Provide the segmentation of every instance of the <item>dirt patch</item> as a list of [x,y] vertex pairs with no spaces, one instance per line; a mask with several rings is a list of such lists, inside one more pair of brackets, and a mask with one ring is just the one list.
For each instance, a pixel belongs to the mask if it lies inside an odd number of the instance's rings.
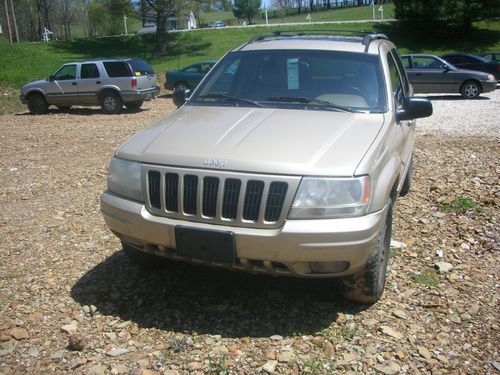
[[[258,373],[326,373],[356,371],[360,373],[494,373],[499,360],[498,255],[500,238],[499,223],[499,140],[488,136],[459,136],[421,130],[417,136],[412,193],[395,204],[393,239],[400,242],[393,247],[386,291],[380,302],[372,306],[358,306],[342,301],[330,281],[277,279],[175,264],[157,272],[145,273],[127,261],[116,238],[107,229],[99,211],[99,194],[105,190],[107,166],[114,151],[124,140],[174,109],[170,99],[160,98],[145,104],[142,111],[114,116],[102,115],[99,109],[77,109],[40,116],[21,114],[0,116],[0,373],[60,373],[111,374]],[[444,266],[438,274],[435,263],[451,263],[452,270]]]

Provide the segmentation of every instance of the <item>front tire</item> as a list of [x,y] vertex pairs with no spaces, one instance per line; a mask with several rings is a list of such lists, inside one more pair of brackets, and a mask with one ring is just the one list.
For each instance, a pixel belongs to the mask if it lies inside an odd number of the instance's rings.
[[182,81],[175,84],[175,90],[189,90],[191,89],[188,83]]
[[467,81],[462,85],[461,90],[461,94],[464,98],[469,99],[474,99],[478,98],[481,93],[481,87],[479,83],[474,81]]
[[101,108],[104,113],[109,114],[117,114],[121,112],[123,106],[123,102],[121,98],[117,93],[113,92],[107,92],[102,95],[101,100]]
[[39,115],[44,114],[48,112],[48,104],[44,96],[41,94],[35,93],[37,94],[31,94],[28,98],[28,107],[31,114],[35,115]]
[[387,267],[389,258],[390,244],[392,232],[392,212],[393,208],[392,201],[389,200],[384,224],[380,230],[378,239],[373,253],[366,264],[365,268],[354,274],[345,277],[341,279],[341,291],[344,298],[357,303],[372,304],[379,300],[383,293],[385,284]]
[[410,165],[407,171],[407,173],[400,192],[399,196],[406,196],[410,191],[412,182],[413,166],[413,159],[410,159]]

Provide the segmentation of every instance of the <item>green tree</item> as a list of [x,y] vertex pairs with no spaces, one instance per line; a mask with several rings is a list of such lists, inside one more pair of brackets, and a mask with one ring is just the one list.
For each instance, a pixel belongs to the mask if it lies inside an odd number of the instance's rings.
[[496,0],[399,0],[394,0],[396,18],[402,20],[422,25],[426,25],[436,23],[443,23],[450,28],[460,30],[467,35],[471,31],[473,22],[482,20],[495,18],[500,16],[500,2]]
[[232,10],[233,13],[236,18],[246,20],[250,24],[252,23],[252,19],[259,13],[261,5],[261,0],[235,0]]

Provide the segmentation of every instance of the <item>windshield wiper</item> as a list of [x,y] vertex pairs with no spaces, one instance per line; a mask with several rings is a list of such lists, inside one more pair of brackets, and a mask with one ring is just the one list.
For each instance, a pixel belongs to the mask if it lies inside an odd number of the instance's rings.
[[345,112],[354,112],[358,113],[363,111],[356,110],[351,107],[337,105],[328,101],[317,99],[312,99],[304,97],[298,97],[278,96],[273,97],[268,97],[264,100],[269,101],[283,102],[292,103],[317,104],[321,104],[326,106],[326,107]]
[[199,98],[203,99],[206,98],[215,98],[215,99],[219,98],[223,98],[238,101],[247,103],[252,104],[258,107],[264,108],[267,107],[263,105],[257,101],[250,99],[234,96],[222,93],[208,93],[210,94],[200,95],[199,94]]

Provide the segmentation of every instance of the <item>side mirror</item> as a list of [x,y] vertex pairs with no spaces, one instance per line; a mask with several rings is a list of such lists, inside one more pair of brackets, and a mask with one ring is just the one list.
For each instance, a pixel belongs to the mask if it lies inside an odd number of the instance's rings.
[[428,117],[432,115],[433,111],[432,103],[429,99],[420,97],[410,97],[406,99],[405,104],[403,109],[397,110],[396,114],[396,118],[397,122],[414,119]]
[[191,90],[181,89],[177,89],[179,90],[175,90],[172,96],[174,104],[179,108],[180,106],[184,105],[187,100],[190,96],[191,94]]
[[447,72],[451,70],[450,66],[448,65],[444,65],[443,70],[444,68],[444,72]]
[[55,76],[54,75],[50,75],[48,79],[50,81],[54,81],[55,80]]

